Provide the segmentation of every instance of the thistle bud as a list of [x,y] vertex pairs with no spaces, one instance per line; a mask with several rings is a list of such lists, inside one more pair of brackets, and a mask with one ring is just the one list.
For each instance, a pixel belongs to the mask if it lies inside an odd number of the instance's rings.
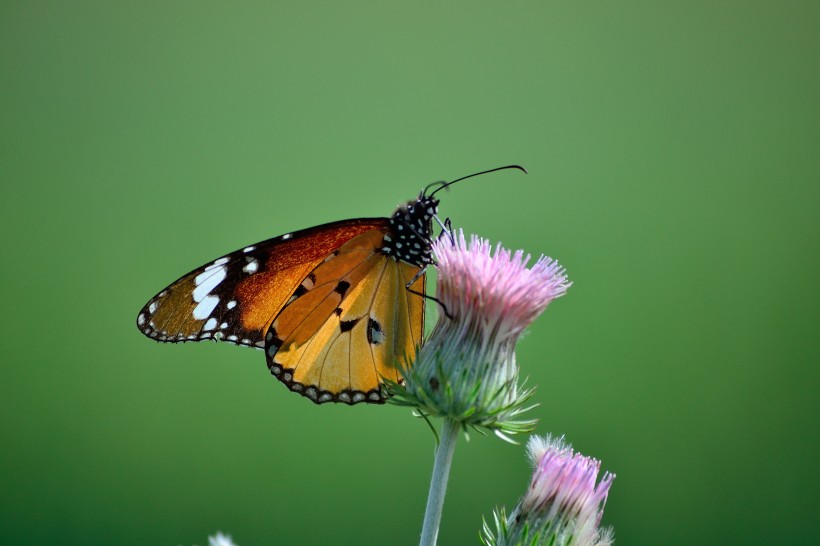
[[544,438],[532,437],[527,447],[534,469],[530,487],[509,518],[503,511],[495,512],[496,531],[485,522],[482,540],[486,546],[541,545],[568,546],[609,546],[613,541],[611,529],[599,527],[608,493],[615,476],[608,472],[597,482],[601,464],[598,460],[576,453],[560,438],[555,439],[548,436]]

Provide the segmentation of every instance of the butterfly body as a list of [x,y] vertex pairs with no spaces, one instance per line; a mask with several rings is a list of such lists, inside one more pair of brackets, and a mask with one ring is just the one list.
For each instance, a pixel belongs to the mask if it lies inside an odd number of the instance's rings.
[[149,301],[138,314],[137,327],[147,336],[163,343],[209,340],[223,341],[264,350],[270,372],[292,390],[316,402],[383,403],[382,379],[400,380],[398,369],[409,361],[422,342],[424,318],[424,269],[431,264],[432,224],[439,201],[422,193],[419,198],[399,207],[391,217],[344,220],[298,231],[251,245],[221,257],[181,277]]

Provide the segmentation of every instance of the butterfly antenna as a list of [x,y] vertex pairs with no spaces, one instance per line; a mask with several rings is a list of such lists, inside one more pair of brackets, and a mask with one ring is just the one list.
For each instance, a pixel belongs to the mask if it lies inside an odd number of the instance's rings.
[[448,183],[445,181],[436,181],[427,185],[424,189],[422,193],[423,197],[427,195],[427,191],[432,187],[439,185],[445,185]]
[[441,190],[457,182],[473,177],[498,171],[509,169],[516,169],[528,174],[528,171],[523,166],[517,165],[509,165],[500,167],[476,173],[459,178],[450,182],[435,182],[429,185],[425,189],[425,194],[428,187],[438,184],[442,185],[428,196],[431,197]]

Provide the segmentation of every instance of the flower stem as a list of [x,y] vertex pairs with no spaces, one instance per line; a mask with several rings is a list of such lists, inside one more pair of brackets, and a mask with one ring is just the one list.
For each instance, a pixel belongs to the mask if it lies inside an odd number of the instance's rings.
[[459,429],[459,423],[450,418],[445,418],[442,427],[440,440],[436,450],[435,459],[420,542],[420,546],[435,546],[437,539],[448,478]]

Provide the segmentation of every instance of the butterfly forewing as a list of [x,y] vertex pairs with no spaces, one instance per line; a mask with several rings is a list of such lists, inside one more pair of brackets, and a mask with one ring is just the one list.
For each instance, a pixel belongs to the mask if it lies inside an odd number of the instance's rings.
[[248,246],[217,259],[181,277],[148,302],[138,315],[137,325],[144,334],[158,341],[174,342],[213,339],[260,348],[264,347],[264,335],[273,319],[316,266],[344,244],[361,233],[376,229],[384,229],[387,219],[376,218],[341,221],[303,230]]

